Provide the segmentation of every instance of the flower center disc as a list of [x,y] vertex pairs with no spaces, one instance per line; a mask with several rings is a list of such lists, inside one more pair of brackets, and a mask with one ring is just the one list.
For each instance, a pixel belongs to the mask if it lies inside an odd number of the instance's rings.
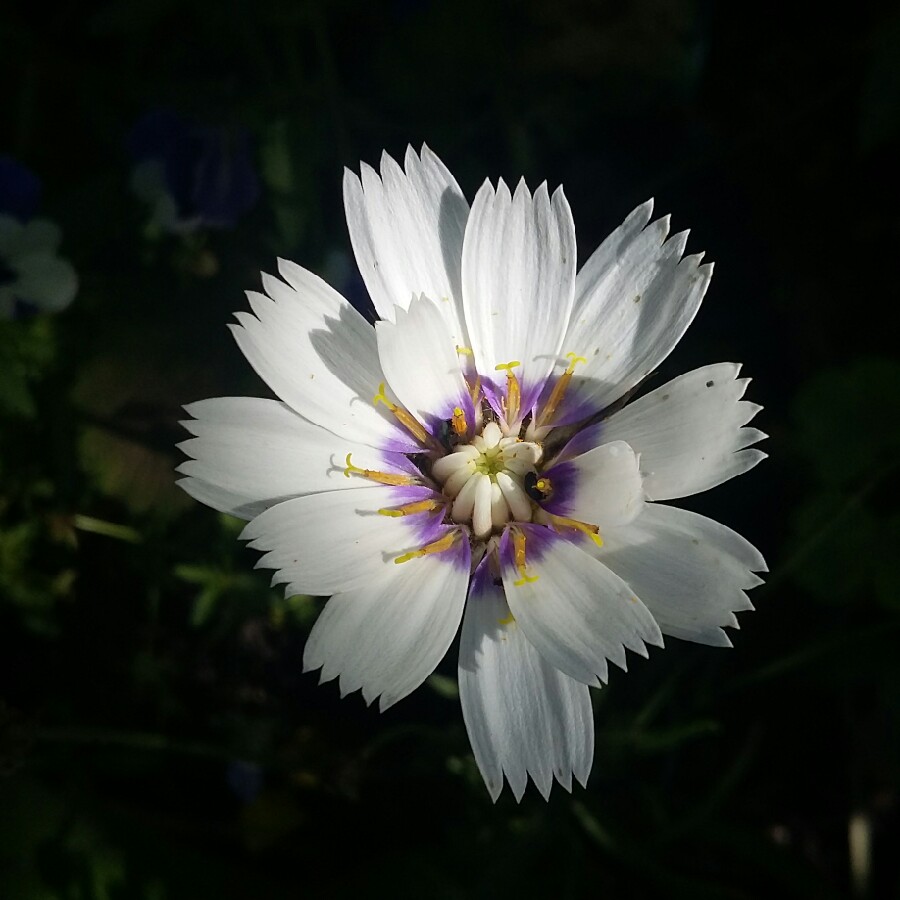
[[532,506],[523,484],[527,475],[535,473],[543,452],[538,444],[513,437],[504,437],[497,423],[488,421],[480,434],[475,436],[470,443],[457,446],[454,451],[434,462],[431,473],[441,485],[444,495],[453,501],[449,515],[454,522],[469,525],[477,538],[486,539],[493,531],[500,531],[509,520],[531,521]]

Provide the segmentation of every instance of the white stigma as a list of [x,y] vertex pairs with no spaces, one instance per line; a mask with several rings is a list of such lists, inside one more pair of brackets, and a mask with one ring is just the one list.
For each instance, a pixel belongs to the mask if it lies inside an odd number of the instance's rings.
[[475,536],[481,539],[488,537],[493,530],[500,530],[510,520],[531,521],[532,506],[523,484],[524,476],[534,471],[542,456],[542,449],[538,444],[504,436],[497,422],[488,422],[469,444],[459,445],[449,454],[435,461],[431,473],[442,486],[443,494],[452,500],[451,519],[457,523],[470,525]]

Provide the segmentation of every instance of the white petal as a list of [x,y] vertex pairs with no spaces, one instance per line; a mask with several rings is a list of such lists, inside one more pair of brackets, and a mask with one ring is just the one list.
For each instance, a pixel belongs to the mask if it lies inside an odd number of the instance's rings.
[[[209,399],[187,405],[185,409],[194,419],[181,423],[195,436],[178,445],[191,459],[178,467],[178,471],[190,477],[178,483],[194,497],[198,495],[189,483],[203,481],[208,487],[199,499],[218,509],[245,518],[252,518],[264,509],[291,497],[324,491],[377,487],[377,482],[344,475],[347,453],[352,454],[352,463],[361,468],[400,474],[410,472],[405,456],[381,452],[365,445],[350,442],[305,420],[286,405],[273,400],[247,397]],[[226,499],[233,504],[228,508],[221,508]]]
[[253,519],[269,507],[264,501],[249,501],[246,495],[194,478],[183,478],[176,481],[178,486],[194,499],[218,511],[246,520]]
[[643,507],[644,493],[638,460],[632,447],[623,441],[619,440],[604,444],[561,464],[551,467],[545,474],[553,487],[553,495],[542,505],[551,513],[600,526],[602,536],[604,528],[624,525],[633,520]]
[[449,420],[455,407],[463,403],[468,393],[452,338],[448,333],[445,319],[438,307],[429,299],[423,296],[413,300],[407,311],[397,308],[393,322],[383,321],[376,323],[377,346],[381,365],[388,382],[401,403],[424,424],[434,427],[435,420]]
[[442,483],[459,471],[474,471],[473,455],[467,452],[457,451],[435,460],[432,464],[432,476]]
[[492,482],[491,487],[491,521],[494,527],[499,528],[506,524],[510,518],[510,512],[509,507],[500,487],[496,482]]
[[243,312],[236,314],[241,325],[231,326],[239,346],[256,371],[285,402],[309,420],[345,438],[381,448],[413,451],[420,448],[410,435],[399,427],[389,412],[372,402],[380,384],[385,380],[379,363],[374,329],[342,297],[317,276],[292,263],[279,261],[279,272],[291,285],[264,274],[263,282],[268,295],[248,291],[248,298],[255,315]]
[[475,465],[474,460],[469,459],[448,476],[442,487],[443,493],[448,497],[453,498],[457,497],[468,483],[475,470]]
[[486,449],[492,449],[498,446],[503,437],[500,429],[496,422],[489,422],[484,427],[481,436]]
[[767,571],[763,557],[749,542],[724,525],[694,513],[660,504],[647,504],[641,515],[631,525],[604,533],[604,546],[592,551],[638,594],[657,620],[664,634],[711,645],[731,646],[722,626],[739,627],[734,612],[754,609],[744,591],[761,583],[754,571]]
[[506,472],[498,472],[495,477],[497,484],[500,488],[514,518],[520,521],[530,521],[532,510],[530,500],[521,485]]
[[639,230],[649,216],[651,205],[644,204],[596,251],[577,275],[575,307],[562,349],[588,359],[580,366],[554,423],[559,425],[607,407],[637,384],[669,355],[696,314],[712,273],[712,265],[700,265],[701,254],[681,259],[687,238],[686,231],[665,241],[669,226],[667,217]]
[[361,688],[367,704],[379,696],[382,711],[414,690],[428,677],[446,653],[458,630],[465,600],[470,565],[468,541],[461,540],[450,552],[412,560],[381,572],[360,588],[337,594],[328,602],[312,630],[304,652],[304,671],[322,667],[322,682],[340,676],[341,696]]
[[629,252],[634,253],[634,242],[647,226],[652,215],[654,203],[652,198],[634,209],[618,227],[598,246],[578,273],[576,280],[577,287],[572,317],[583,311],[585,305],[591,297],[591,293],[585,289],[587,285],[606,279],[619,267],[627,263]]
[[[470,520],[473,512],[479,485],[482,480],[489,480],[487,475],[476,473],[467,479],[453,502],[452,511],[452,519],[457,522],[465,522]],[[453,491],[452,478],[448,483]]]
[[407,308],[412,298],[424,294],[439,303],[454,344],[467,347],[461,300],[460,275],[462,248],[468,205],[456,181],[440,160],[427,146],[423,146],[421,158],[409,147],[405,159],[405,174],[389,155],[382,155],[381,178],[369,165],[361,165],[362,180],[349,170],[344,173],[344,203],[352,245],[360,271],[379,316],[388,321],[393,320],[395,307]]
[[72,264],[66,260],[43,252],[31,252],[13,261],[13,265],[18,276],[15,285],[15,293],[21,299],[46,312],[59,312],[70,305],[78,291],[78,277]]
[[678,377],[625,407],[602,424],[603,440],[626,440],[640,456],[641,469],[648,498],[658,500],[687,496],[710,488],[753,467],[766,456],[760,450],[743,449],[766,436],[754,428],[743,428],[761,407],[741,400],[750,379],[737,379],[741,366],[727,363],[707,366]]
[[571,790],[571,774],[584,786],[591,768],[594,745],[594,723],[588,687],[550,666],[525,637],[509,611],[502,587],[495,585],[484,560],[475,575],[462,626],[458,677],[462,710],[475,758],[492,798],[496,800],[502,790],[504,774],[517,800],[523,796],[529,774],[545,799],[549,794],[554,776],[567,790]]
[[379,489],[363,488],[309,495],[285,501],[268,509],[249,523],[240,536],[254,549],[266,551],[255,567],[277,569],[273,584],[286,583],[288,595],[295,593],[324,595],[361,586],[385,570],[394,571],[396,556],[417,549],[434,538],[435,515],[424,513],[401,517],[383,516],[377,510],[432,496],[426,488],[402,488],[403,496],[399,503],[397,489],[383,487]]
[[526,536],[526,572],[530,579],[537,575],[537,580],[522,583],[521,574],[514,564],[511,540],[507,529],[501,545],[503,583],[510,608],[526,637],[550,664],[585,684],[596,684],[598,680],[607,681],[609,660],[626,669],[626,648],[647,657],[645,642],[663,646],[659,628],[649,611],[622,579],[575,544],[540,526],[517,525]]
[[514,371],[522,384],[522,410],[528,411],[557,359],[572,307],[576,258],[575,232],[571,212],[561,187],[549,199],[546,184],[540,185],[533,199],[522,181],[511,198],[509,189],[501,179],[496,194],[489,182],[485,182],[476,196],[467,225],[463,253],[463,295],[467,323],[478,372],[505,390],[505,381],[496,370],[496,365],[519,361],[522,366]]
[[476,537],[483,539],[489,535],[492,527],[492,482],[487,475],[480,474],[473,479],[477,483],[472,516],[472,530]]

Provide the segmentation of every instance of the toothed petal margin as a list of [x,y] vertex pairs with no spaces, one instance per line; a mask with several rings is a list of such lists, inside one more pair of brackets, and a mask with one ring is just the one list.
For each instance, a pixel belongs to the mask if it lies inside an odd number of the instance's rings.
[[290,498],[313,493],[378,486],[373,482],[344,476],[346,455],[350,453],[356,466],[399,474],[408,473],[411,466],[402,454],[383,453],[368,446],[348,441],[304,419],[285,404],[269,399],[246,397],[210,398],[184,406],[192,418],[181,423],[194,436],[177,446],[191,458],[176,469],[188,477],[177,482],[191,496],[221,511],[244,518],[252,518],[264,509]]
[[723,363],[703,367],[680,376],[633,402],[601,424],[600,433],[604,441],[626,440],[639,455],[646,494],[650,500],[664,500],[687,496],[706,490],[750,469],[767,456],[757,449],[744,449],[767,436],[757,429],[744,427],[760,409],[758,405],[741,400],[750,379],[738,379],[740,365]]
[[378,696],[381,712],[416,689],[432,672],[446,653],[457,632],[462,616],[470,570],[469,541],[459,540],[450,550],[390,567],[356,588],[336,594],[329,600],[311,632],[304,653],[304,671],[322,668],[321,682],[338,677],[342,697],[361,688],[365,702],[370,703]]
[[[516,525],[526,536],[527,573],[538,580],[521,584],[521,575],[514,563],[512,542],[509,529],[504,533],[500,548],[502,577],[509,606],[526,637],[549,663],[582,683],[595,686],[608,678],[608,660],[626,670],[626,648],[646,657],[648,653],[644,642],[663,646],[659,627],[650,612],[621,578],[581,548],[582,541],[572,542],[539,525]],[[594,546],[590,540],[584,539],[584,544]]]
[[272,584],[287,583],[287,594],[309,594],[324,595],[361,587],[384,571],[396,572],[395,556],[416,549],[433,538],[441,513],[422,513],[397,518],[380,515],[379,509],[435,496],[428,488],[397,488],[380,486],[316,494],[285,501],[265,511],[246,526],[240,537],[250,542],[250,548],[265,552],[255,567],[277,570]]
[[423,293],[439,303],[454,343],[463,346],[468,344],[462,311],[461,264],[463,237],[469,210],[468,205],[456,181],[441,161],[426,145],[418,156],[410,146],[405,155],[405,172],[387,153],[382,156],[380,177],[368,164],[361,165],[361,177],[346,169],[344,176],[344,203],[351,241],[359,269],[379,317],[392,322],[396,306],[406,310],[412,298]]
[[657,620],[663,634],[709,645],[732,646],[722,626],[739,627],[735,613],[754,609],[745,592],[762,582],[753,572],[767,572],[765,561],[757,549],[730,528],[698,514],[662,504],[648,503],[636,521],[620,529],[611,529],[604,536],[604,546],[590,551],[633,589]]
[[594,747],[594,723],[588,687],[552,667],[529,642],[509,611],[502,585],[495,584],[484,559],[474,575],[462,627],[458,676],[462,711],[477,765],[495,802],[502,790],[504,775],[517,801],[522,799],[529,775],[545,800],[549,795],[554,777],[567,790],[571,790],[572,774],[585,787],[591,767]]

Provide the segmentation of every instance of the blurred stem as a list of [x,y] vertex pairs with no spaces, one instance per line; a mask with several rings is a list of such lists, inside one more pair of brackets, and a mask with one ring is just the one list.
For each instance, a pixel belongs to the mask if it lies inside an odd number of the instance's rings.
[[57,728],[48,727],[36,729],[35,740],[46,743],[93,746],[112,746],[144,751],[162,751],[205,758],[231,761],[240,755],[229,749],[197,741],[171,739],[162,734],[142,732],[123,732],[110,729]]
[[785,672],[811,664],[820,658],[825,657],[850,645],[864,644],[869,645],[873,640],[883,637],[892,637],[900,628],[900,620],[861,628],[855,631],[843,631],[827,640],[821,641],[787,656],[782,657],[733,682],[721,690],[721,694],[727,694],[781,675]]
[[76,529],[87,532],[105,536],[135,544],[142,543],[143,539],[141,534],[135,529],[129,526],[120,525],[86,515],[76,514],[73,518],[73,524]]
[[706,822],[712,821],[716,812],[721,809],[736,789],[749,768],[757,751],[760,740],[760,728],[756,727],[749,731],[742,750],[715,784],[709,794],[695,805],[691,812],[660,836],[661,843],[665,844],[681,838]]
[[880,483],[897,469],[900,461],[894,460],[871,476],[858,490],[848,496],[831,517],[824,521],[819,528],[811,533],[800,546],[772,575],[757,591],[756,596],[770,591],[803,564],[816,547],[824,540],[849,513],[858,508]]

